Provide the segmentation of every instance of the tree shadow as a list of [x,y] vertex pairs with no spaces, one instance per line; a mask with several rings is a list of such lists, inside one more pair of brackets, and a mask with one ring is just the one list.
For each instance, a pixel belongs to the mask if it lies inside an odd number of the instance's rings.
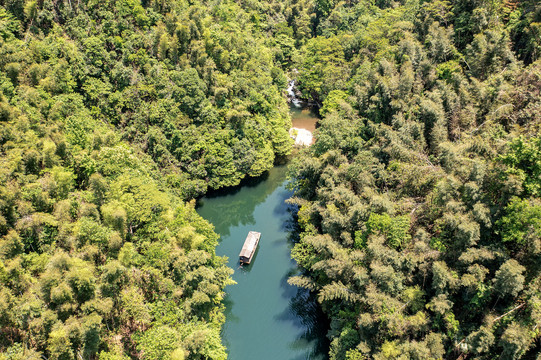
[[295,327],[299,329],[300,335],[289,343],[289,348],[300,354],[292,360],[327,360],[330,343],[326,335],[330,327],[330,323],[318,303],[314,294],[305,289],[297,288],[286,283],[284,284],[291,289],[285,291],[284,296],[292,291],[294,295],[290,297],[288,308],[274,318],[277,320],[291,322]]
[[222,301],[225,306],[224,314],[226,317],[228,322],[238,323],[240,321],[240,317],[235,315],[234,315],[232,310],[234,305],[234,301],[232,300],[230,295],[226,293],[226,295]]
[[[291,268],[281,280],[280,286],[282,290],[282,296],[289,299],[289,307],[274,318],[280,321],[288,321],[293,323],[300,331],[300,335],[289,344],[290,348],[301,354],[290,360],[327,360],[330,343],[326,335],[330,327],[330,323],[321,308],[314,294],[307,290],[290,285],[287,281],[290,277],[299,274],[301,270],[292,259]],[[282,229],[288,233],[287,240],[291,248],[299,239],[300,230],[297,220],[298,205],[287,204],[286,200],[290,198],[292,194],[291,192],[284,192],[282,201],[276,208],[274,212],[280,214],[288,213],[282,225]]]
[[255,219],[253,215],[255,208],[266,200],[268,196],[274,192],[277,188],[283,184],[286,179],[286,166],[279,166],[274,168],[257,178],[246,179],[241,185],[231,188],[216,190],[204,197],[197,200],[196,211],[204,218],[214,225],[216,232],[222,237],[226,237],[230,235],[230,228],[242,225],[250,225],[255,224]]
[[326,335],[330,327],[330,323],[321,308],[314,294],[304,289],[298,289],[296,296],[291,299],[290,306],[292,312],[300,321],[305,329],[303,334],[299,336],[296,340],[291,343],[291,347],[295,348],[299,346],[310,351],[309,356],[304,359],[327,359],[330,343]]
[[270,171],[266,171],[261,175],[257,177],[247,177],[241,180],[239,184],[235,186],[217,189],[212,189],[205,194],[204,198],[208,198],[210,199],[224,196],[229,195],[234,195],[236,194],[245,188],[251,188],[255,187],[269,179]]

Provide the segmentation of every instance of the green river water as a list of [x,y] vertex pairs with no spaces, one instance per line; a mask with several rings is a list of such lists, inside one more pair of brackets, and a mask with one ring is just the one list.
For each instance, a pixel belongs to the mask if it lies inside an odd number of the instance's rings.
[[[277,166],[260,178],[251,180],[234,189],[221,192],[200,199],[197,210],[199,214],[215,226],[215,230],[221,237],[219,245],[216,250],[216,254],[229,257],[229,266],[234,269],[233,278],[238,284],[226,287],[226,321],[222,334],[231,360],[251,359],[258,360],[327,360],[328,344],[325,335],[328,325],[315,300],[307,291],[291,286],[286,282],[289,276],[299,273],[296,264],[289,256],[296,232],[291,206],[284,201],[292,195],[286,188],[286,166]],[[258,249],[251,265],[240,267],[237,259],[247,234],[252,230],[262,233]]]

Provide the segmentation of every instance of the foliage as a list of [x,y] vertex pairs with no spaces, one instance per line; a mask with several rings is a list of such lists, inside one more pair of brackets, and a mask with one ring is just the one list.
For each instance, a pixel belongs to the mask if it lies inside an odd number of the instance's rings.
[[291,152],[290,121],[283,92],[288,74],[295,74],[303,97],[321,107],[317,142],[292,162],[291,173],[298,203],[301,234],[291,253],[306,273],[289,281],[314,291],[330,320],[330,359],[384,359],[535,358],[539,341],[540,305],[540,139],[539,134],[541,73],[540,6],[535,0],[511,1],[331,1],[327,0],[245,1],[131,1],[72,2],[48,1],[0,1],[0,333],[0,358],[101,359],[226,359],[226,351],[219,338],[223,317],[223,287],[232,283],[224,260],[214,255],[218,235],[195,212],[190,200],[212,189],[238,185],[245,176],[259,176]]
[[510,147],[507,153],[501,157],[502,162],[508,166],[507,173],[518,177],[522,182],[524,190],[526,194],[538,197],[541,195],[541,184],[540,180],[541,176],[541,137],[535,137],[527,140],[522,137],[518,137],[511,142]]
[[506,215],[501,218],[498,223],[502,227],[501,234],[503,242],[513,242],[524,247],[529,242],[535,242],[541,240],[541,205],[537,204],[531,205],[528,199],[521,199],[517,197],[513,197],[505,209]]
[[[234,1],[214,6],[198,1],[190,4],[180,1],[165,5],[152,2],[144,3],[137,1],[85,3],[55,5],[50,1],[43,2],[27,1],[22,9],[16,9],[15,3],[2,8],[3,50],[4,60],[0,67],[12,85],[33,93],[36,100],[55,103],[50,117],[61,123],[69,144],[89,149],[107,140],[100,136],[93,142],[91,135],[98,121],[114,125],[122,138],[149,154],[164,176],[181,179],[171,183],[182,197],[189,198],[203,194],[206,190],[236,185],[246,176],[257,176],[271,168],[275,159],[291,153],[291,142],[286,135],[291,125],[285,100],[281,93],[286,84],[282,69],[277,66],[272,47],[263,41],[263,34],[253,21],[252,10],[240,8]],[[130,162],[130,150],[106,146],[102,151],[111,161]],[[103,164],[102,174],[116,171],[114,164]],[[45,111],[44,102],[36,108]]]
[[530,1],[399,1],[317,2],[317,17],[312,38],[303,43],[297,56],[299,83],[305,97],[323,104],[315,144],[293,161],[290,170],[299,211],[300,238],[291,253],[305,272],[290,279],[290,283],[313,290],[330,320],[330,359],[450,359],[535,358],[539,347],[538,317],[535,302],[539,297],[541,241],[539,183],[539,84],[541,63],[534,61],[538,56],[539,37],[535,38],[540,5]]
[[368,234],[380,234],[384,236],[388,242],[389,246],[393,248],[398,248],[405,244],[411,237],[408,232],[410,225],[410,221],[407,215],[392,218],[387,214],[380,215],[378,214],[370,214],[366,224]]
[[[255,31],[248,40],[242,33],[253,26],[246,12],[230,2],[216,9],[204,3],[163,3],[131,1],[97,2],[7,1],[0,4],[0,266],[0,359],[107,359],[124,360],[129,358],[224,359],[226,354],[219,335],[223,319],[223,288],[232,282],[224,260],[213,253],[218,239],[211,226],[196,214],[193,203],[184,201],[213,188],[235,185],[245,176],[257,176],[271,167],[276,157],[287,155],[291,148],[286,134],[289,121],[285,100],[269,74],[255,74],[253,70],[274,64],[274,59]],[[238,28],[219,17],[224,10],[239,9]]]

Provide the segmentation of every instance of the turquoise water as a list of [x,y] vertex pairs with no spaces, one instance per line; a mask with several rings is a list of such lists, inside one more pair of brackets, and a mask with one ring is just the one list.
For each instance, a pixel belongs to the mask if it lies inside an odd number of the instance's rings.
[[[217,254],[229,257],[229,266],[235,270],[233,278],[238,284],[226,287],[226,322],[223,329],[223,338],[231,360],[251,359],[264,360],[327,360],[328,344],[325,337],[327,324],[316,303],[308,292],[289,285],[287,279],[298,272],[295,262],[290,259],[290,252],[295,234],[293,217],[290,206],[284,202],[292,195],[286,188],[286,166],[278,166],[269,171],[265,176],[247,183],[238,188],[215,194],[201,199],[197,210],[200,215],[216,226],[215,230],[221,237],[220,243],[216,250]],[[247,235],[250,230],[262,232],[258,249],[251,265],[239,267],[238,256]]]

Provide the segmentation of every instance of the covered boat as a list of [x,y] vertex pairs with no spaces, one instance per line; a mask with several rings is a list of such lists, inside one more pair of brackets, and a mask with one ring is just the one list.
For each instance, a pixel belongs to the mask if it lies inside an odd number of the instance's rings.
[[254,255],[260,239],[261,233],[253,231],[250,231],[245,241],[241,251],[239,255],[240,264],[250,264]]

